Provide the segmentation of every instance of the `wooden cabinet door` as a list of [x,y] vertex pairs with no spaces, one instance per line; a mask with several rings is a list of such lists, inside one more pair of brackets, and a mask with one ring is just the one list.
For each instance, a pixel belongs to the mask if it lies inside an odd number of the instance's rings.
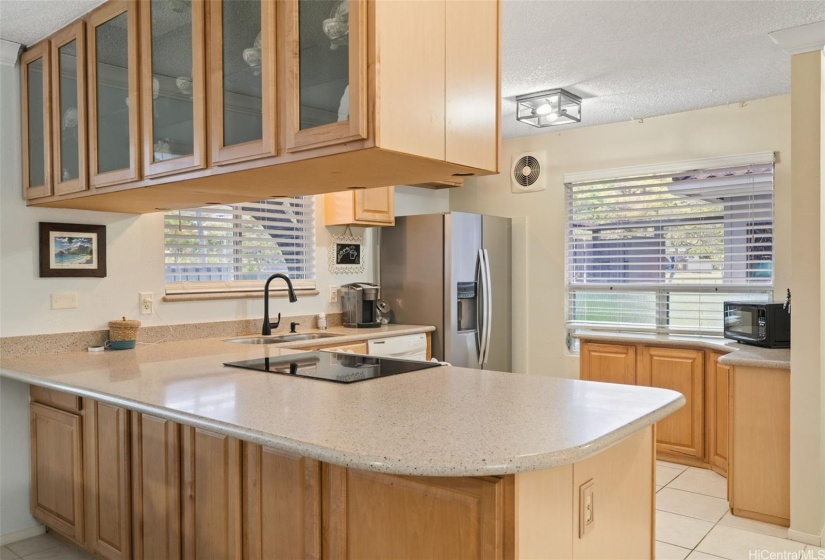
[[58,195],[82,191],[88,189],[87,172],[87,132],[88,122],[86,116],[86,64],[85,25],[83,21],[78,21],[54,35],[51,42],[52,76],[52,94],[53,165],[54,191]]
[[205,560],[219,558],[225,560],[241,559],[242,550],[241,511],[241,442],[237,439],[192,427],[182,428],[183,516],[183,557],[187,560]]
[[88,15],[88,82],[89,184],[96,188],[139,180],[139,150],[140,142],[139,129],[138,44],[138,25],[137,0],[111,0]]
[[670,389],[682,393],[687,401],[684,407],[657,423],[657,448],[658,452],[671,453],[701,459],[705,458],[704,415],[704,351],[698,350],[672,348],[641,347],[637,374],[637,384]]
[[708,354],[709,358],[707,364],[707,413],[708,459],[712,469],[723,475],[727,475],[729,451],[728,431],[729,421],[729,389],[730,367],[718,363],[718,359],[725,354],[713,352]]
[[141,106],[143,141],[143,162],[144,176],[149,177],[202,168],[206,166],[206,91],[204,62],[206,51],[204,40],[205,26],[205,0],[178,3],[153,1],[140,2],[141,62]]
[[603,344],[582,341],[580,352],[580,378],[584,380],[636,385],[636,347],[632,345]]
[[131,536],[132,530],[130,472],[130,413],[125,409],[85,398],[84,402],[85,416],[85,481],[87,541],[87,549],[99,556],[113,560],[131,560]]
[[33,402],[30,406],[31,436],[31,474],[32,480],[31,503],[32,515],[55,531],[80,545],[84,545],[84,537],[82,431],[80,415],[62,411]]
[[[293,152],[368,138],[367,115],[367,14],[368,2],[364,0],[349,0],[347,17],[329,26],[329,37],[324,31],[325,20],[334,18],[329,12],[335,3],[313,0],[288,0],[276,3],[279,9],[279,29],[285,41],[282,56],[284,71],[280,74],[285,110],[286,150]],[[400,28],[407,28],[406,21]]]
[[391,186],[387,187],[355,190],[354,194],[355,204],[354,203],[355,213],[354,217],[357,222],[370,222],[389,225],[394,225],[395,221],[394,206],[394,187]]
[[209,27],[209,129],[212,164],[223,164],[276,155],[278,148],[278,124],[276,82],[276,57],[282,44],[276,37],[276,5],[282,2],[254,0],[239,2],[228,0],[207,1]]
[[343,468],[339,466],[323,464],[323,558],[388,558],[503,559],[504,526],[503,521],[503,479],[494,477],[472,478],[405,477]]
[[147,560],[160,559],[177,560],[181,557],[180,500],[180,426],[172,421],[144,414],[132,413],[132,488],[133,518],[133,550],[135,560]]
[[273,449],[244,442],[243,501],[244,507],[243,540],[245,544],[244,558],[250,560],[265,560],[274,558],[307,559],[321,559],[321,467],[318,461],[277,451]]
[[49,196],[53,194],[51,155],[51,141],[50,50],[48,40],[26,50],[20,57],[21,79],[21,92],[23,187],[24,198],[31,199]]

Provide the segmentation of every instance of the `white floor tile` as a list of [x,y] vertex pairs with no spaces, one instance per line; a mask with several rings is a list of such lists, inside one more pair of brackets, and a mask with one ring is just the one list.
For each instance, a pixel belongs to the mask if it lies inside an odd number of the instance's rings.
[[656,486],[666,486],[677,477],[683,473],[682,470],[656,464]]
[[719,524],[740,529],[780,538],[788,538],[788,529],[784,527],[733,515],[729,511],[719,522]]
[[655,556],[656,560],[684,560],[691,551],[689,549],[673,545],[659,541],[656,541],[655,546]]
[[687,558],[687,560],[718,560],[723,557],[715,556],[698,551],[694,550]]
[[816,555],[813,557],[818,560],[821,559],[825,559],[825,548],[819,547],[812,545],[806,545],[805,551],[812,551],[818,554],[818,559]]
[[672,488],[702,494],[724,499],[727,499],[727,479],[710,470],[690,467],[666,486]]
[[657,492],[663,488],[663,486],[658,486],[658,484],[655,488],[655,492]]
[[661,511],[656,511],[656,540],[669,544],[689,549],[695,548],[700,541],[704,538],[713,527],[713,523],[679,515]]
[[722,499],[666,487],[656,494],[656,509],[669,512],[714,522],[722,518],[728,510],[728,502]]
[[657,460],[656,462],[657,466],[662,466],[670,468],[674,468],[679,470],[682,471],[686,470],[688,468],[687,466],[665,461]]
[[20,556],[18,556],[5,546],[0,547],[0,560],[18,560]]
[[[699,551],[733,560],[748,560],[753,550],[758,554],[765,554],[761,550],[770,553],[797,553],[803,550],[803,545],[788,540],[717,524],[702,541],[697,548]],[[756,556],[760,558],[768,556]]]
[[90,557],[83,553],[66,545],[41,551],[24,557],[22,560],[88,560]]
[[26,557],[42,551],[62,546],[62,543],[55,537],[47,533],[7,545],[12,552],[21,557]]

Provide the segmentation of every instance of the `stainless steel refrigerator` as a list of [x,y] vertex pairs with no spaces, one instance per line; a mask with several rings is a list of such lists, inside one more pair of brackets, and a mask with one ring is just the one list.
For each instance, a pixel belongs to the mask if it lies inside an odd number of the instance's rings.
[[391,305],[393,322],[407,324],[435,325],[432,353],[434,357],[457,366],[503,371],[512,371],[511,338],[511,219],[466,213],[452,213],[398,217],[395,226],[382,229],[380,244],[380,277],[381,297]]

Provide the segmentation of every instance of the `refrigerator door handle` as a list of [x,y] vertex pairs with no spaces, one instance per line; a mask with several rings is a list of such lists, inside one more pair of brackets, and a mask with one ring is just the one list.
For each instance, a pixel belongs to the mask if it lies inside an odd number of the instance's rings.
[[485,351],[482,364],[486,364],[488,360],[491,345],[492,323],[493,316],[492,293],[492,278],[490,270],[490,266],[489,255],[487,249],[483,249],[486,285],[484,289],[485,293],[485,320],[484,318],[486,340],[484,345]]
[[477,317],[479,318],[480,324],[477,330],[478,352],[478,363],[482,366],[486,351],[487,338],[486,333],[487,328],[486,311],[487,302],[486,283],[487,283],[486,276],[487,269],[485,265],[485,256],[483,250],[479,248],[478,257],[478,267],[479,285],[477,297]]

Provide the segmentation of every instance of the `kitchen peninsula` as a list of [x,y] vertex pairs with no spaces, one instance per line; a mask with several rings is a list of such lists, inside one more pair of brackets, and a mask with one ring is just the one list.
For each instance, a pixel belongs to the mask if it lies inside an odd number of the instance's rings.
[[[653,424],[680,408],[685,399],[674,391],[444,366],[347,385],[223,367],[223,362],[288,354],[281,345],[237,345],[214,339],[160,344],[120,352],[55,354],[2,359],[0,374],[32,385],[33,508],[52,529],[98,555],[109,558],[203,557],[298,558],[502,558],[653,557],[654,446]],[[37,487],[55,469],[70,469],[72,488]],[[41,495],[56,506],[38,510]]]

